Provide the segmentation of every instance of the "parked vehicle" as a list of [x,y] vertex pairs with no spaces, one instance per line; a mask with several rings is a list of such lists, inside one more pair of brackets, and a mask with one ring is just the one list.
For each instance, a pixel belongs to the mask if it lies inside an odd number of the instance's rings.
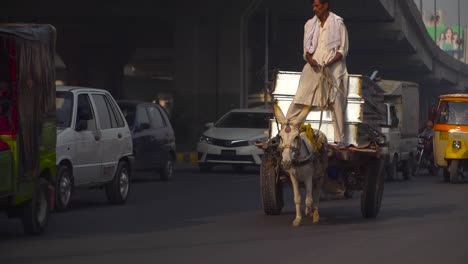
[[56,170],[55,162],[56,156],[55,150],[56,146],[55,100],[55,68],[54,64],[55,46],[55,29],[49,25],[6,24],[0,26],[0,174],[0,210],[6,210],[9,217],[21,217],[25,233],[32,235],[39,235],[45,230],[49,219],[49,212],[52,208]]
[[167,114],[163,108],[157,104],[132,101],[117,101],[131,130],[133,143],[133,150],[135,158],[135,170],[154,170],[158,172],[162,181],[170,180],[174,175],[174,163],[176,160],[176,151],[175,134]]
[[129,195],[133,164],[133,151],[130,130],[120,109],[110,94],[106,90],[78,87],[61,86],[57,88],[56,97],[57,119],[57,181],[56,204],[57,209],[61,211],[68,208],[73,191],[80,187],[104,187],[109,202],[113,204],[121,204],[125,203]]
[[468,166],[468,105],[468,94],[448,94],[440,96],[434,128],[434,160],[437,166],[443,168],[445,182],[457,183],[465,180],[464,173]]
[[226,164],[232,165],[235,170],[241,170],[247,165],[260,165],[263,151],[255,146],[256,140],[264,140],[268,138],[269,121],[273,116],[273,111],[269,109],[259,108],[253,108],[249,109],[235,109],[230,111],[224,115],[215,123],[207,123],[208,129],[202,135],[197,145],[198,159],[198,163],[200,171],[210,171],[215,165]]
[[415,169],[415,158],[417,154],[419,114],[419,85],[415,83],[389,80],[382,80],[377,83],[379,88],[383,90],[384,116],[385,116],[384,123],[380,125],[382,133],[386,136],[388,144],[388,154],[386,157],[385,166],[388,180],[393,180],[397,178],[398,172],[402,172],[403,179],[409,180]]

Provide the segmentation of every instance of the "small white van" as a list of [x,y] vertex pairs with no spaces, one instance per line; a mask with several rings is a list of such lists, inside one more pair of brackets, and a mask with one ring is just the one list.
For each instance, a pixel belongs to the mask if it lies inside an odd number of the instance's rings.
[[130,188],[133,163],[133,149],[130,131],[122,112],[109,92],[99,89],[78,87],[58,86],[56,92],[57,126],[57,175],[56,198],[56,210],[62,211],[68,208],[73,191],[80,187],[104,187],[107,195],[108,201],[113,204],[123,204],[127,200]]

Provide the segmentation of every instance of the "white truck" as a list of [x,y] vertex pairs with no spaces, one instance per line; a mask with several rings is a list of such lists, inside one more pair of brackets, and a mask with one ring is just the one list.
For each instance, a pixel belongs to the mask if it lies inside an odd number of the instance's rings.
[[417,153],[418,134],[419,124],[419,84],[401,81],[383,80],[377,83],[384,93],[385,119],[386,123],[381,125],[381,132],[386,136],[388,144],[388,152],[386,164],[387,179],[392,180],[396,179],[400,170],[402,173],[403,179],[407,180],[411,177],[414,167],[414,159]]

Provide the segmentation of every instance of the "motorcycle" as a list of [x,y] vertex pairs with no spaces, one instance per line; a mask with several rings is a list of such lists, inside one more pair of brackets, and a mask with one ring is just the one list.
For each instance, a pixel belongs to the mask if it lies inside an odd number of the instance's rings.
[[433,156],[433,136],[418,135],[418,142],[416,160],[417,161],[415,170],[413,175],[418,175],[421,171],[421,169],[426,169],[429,171],[430,175],[435,176],[437,173],[437,168],[434,163]]

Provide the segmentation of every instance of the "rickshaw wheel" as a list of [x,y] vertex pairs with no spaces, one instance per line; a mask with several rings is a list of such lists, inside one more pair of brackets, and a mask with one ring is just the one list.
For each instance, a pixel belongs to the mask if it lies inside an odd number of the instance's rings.
[[448,183],[449,181],[450,183],[450,174],[447,168],[443,168],[443,181]]
[[260,171],[260,188],[263,208],[266,215],[280,215],[283,207],[283,197],[282,188],[276,168],[277,167],[277,163],[275,159],[271,153],[266,152],[262,158],[262,161]]
[[32,199],[24,204],[23,208],[22,217],[22,221],[25,233],[29,235],[40,235],[45,229],[47,225],[49,218],[50,209],[49,200],[49,189],[48,182],[44,178],[40,178],[38,182],[32,198]]
[[449,171],[449,175],[450,183],[454,184],[459,182],[459,160],[451,160],[448,170]]
[[361,196],[361,213],[364,218],[375,218],[379,213],[383,196],[384,186],[384,181],[383,164],[382,160],[377,158],[373,158],[369,160],[367,166],[363,169],[365,183]]

